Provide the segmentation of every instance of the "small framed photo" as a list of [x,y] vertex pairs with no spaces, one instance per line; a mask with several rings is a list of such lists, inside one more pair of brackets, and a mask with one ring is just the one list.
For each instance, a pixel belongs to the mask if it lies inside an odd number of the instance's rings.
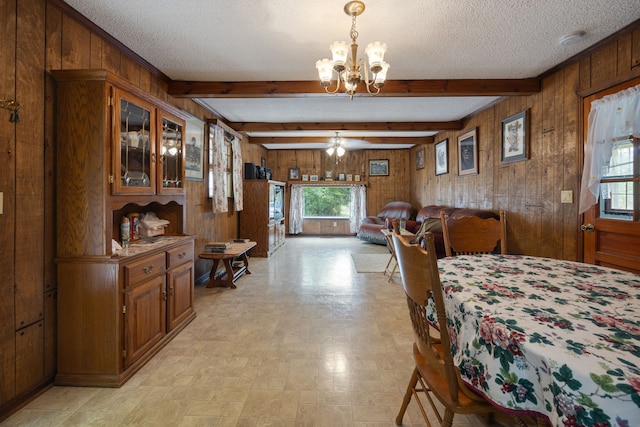
[[337,180],[341,181],[345,181],[346,179],[346,175],[343,173],[339,173],[338,176]]
[[369,176],[389,176],[389,159],[383,159],[381,160],[369,160]]
[[458,176],[474,175],[478,175],[478,166],[477,159],[478,155],[477,142],[477,127],[471,130],[466,132],[458,137]]
[[318,181],[318,175],[310,175],[310,181],[313,182]]
[[303,174],[302,177],[302,181],[309,181],[309,175],[305,174]]
[[351,174],[346,174],[346,181],[353,181],[353,175]]
[[298,180],[300,179],[299,170],[298,168],[289,168],[289,180]]
[[528,159],[528,148],[529,144],[528,137],[529,132],[527,128],[528,122],[529,111],[528,109],[502,121],[502,138],[501,163],[510,163]]
[[333,171],[325,171],[325,180],[329,181],[333,180]]
[[424,148],[420,148],[416,153],[416,169],[423,169],[424,167],[424,162],[425,150]]
[[361,176],[357,174],[354,177],[354,181],[359,182],[361,181]]
[[187,180],[200,181],[204,181],[204,138],[205,122],[192,116],[186,123],[185,157],[185,174]]
[[435,144],[435,175],[440,175],[448,173],[448,139],[445,139]]

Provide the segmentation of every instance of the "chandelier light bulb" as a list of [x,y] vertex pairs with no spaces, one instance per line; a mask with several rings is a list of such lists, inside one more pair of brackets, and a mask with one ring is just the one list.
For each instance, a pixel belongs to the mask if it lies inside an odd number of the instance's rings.
[[326,150],[326,151],[329,156],[333,155],[333,154],[335,150],[336,149],[332,146],[330,147]]
[[345,150],[342,146],[338,146],[336,150],[336,152],[337,156],[341,157],[342,156],[345,154]]

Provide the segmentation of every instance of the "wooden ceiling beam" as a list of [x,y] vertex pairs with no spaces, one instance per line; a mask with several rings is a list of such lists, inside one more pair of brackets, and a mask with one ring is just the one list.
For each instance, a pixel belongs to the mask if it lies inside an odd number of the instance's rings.
[[233,129],[240,132],[269,132],[292,131],[402,131],[416,131],[420,132],[431,131],[436,132],[454,130],[461,130],[463,125],[462,120],[444,122],[347,122],[343,123],[327,122],[298,122],[284,123],[262,122],[232,122],[227,124]]
[[[325,144],[329,141],[329,137],[290,137],[250,137],[248,142],[252,144],[257,144],[261,145],[266,144]],[[348,140],[358,140],[365,141],[371,144],[416,144],[420,145],[433,143],[434,141],[432,136],[422,137],[403,137],[385,136],[383,137],[343,137]]]
[[[430,80],[388,80],[378,96],[389,97],[413,97],[496,96],[521,96],[535,94],[541,92],[541,81],[538,77],[524,79],[452,79]],[[168,86],[168,92],[170,96],[185,98],[205,98],[226,97],[249,98],[272,97],[295,97],[326,96],[326,92],[320,85],[318,81],[255,81],[233,82],[197,81],[171,81]],[[358,93],[354,96],[370,96],[366,92]]]

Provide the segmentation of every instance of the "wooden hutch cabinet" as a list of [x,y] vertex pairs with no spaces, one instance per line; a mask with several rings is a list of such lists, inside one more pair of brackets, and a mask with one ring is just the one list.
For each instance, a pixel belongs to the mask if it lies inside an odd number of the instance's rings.
[[[185,143],[183,137],[186,113],[148,94],[108,71],[100,70],[59,70],[51,72],[57,83],[57,201],[58,361],[56,383],[62,385],[100,386],[119,387],[126,381],[196,316],[194,309],[194,237],[185,235]],[[129,248],[113,249],[112,242],[120,240],[119,230],[122,218],[133,213],[143,214],[150,212],[169,221],[163,235],[131,241]]]
[[240,213],[240,237],[254,241],[258,244],[251,250],[251,255],[259,257],[268,257],[285,242],[285,208],[284,203],[285,183],[271,180],[244,180],[243,184],[243,209]]

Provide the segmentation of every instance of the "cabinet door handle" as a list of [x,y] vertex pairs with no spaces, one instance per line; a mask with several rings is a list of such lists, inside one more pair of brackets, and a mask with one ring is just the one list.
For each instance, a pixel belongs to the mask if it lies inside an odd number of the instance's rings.
[[145,274],[149,274],[151,273],[153,269],[153,265],[149,265],[151,266],[145,267],[144,266],[143,270]]
[[170,296],[174,296],[174,289],[172,286],[170,289]]
[[186,252],[184,252],[178,255],[179,260],[180,259],[182,259],[186,256]]
[[163,296],[163,300],[166,301],[167,299],[167,292],[163,290],[162,294]]

